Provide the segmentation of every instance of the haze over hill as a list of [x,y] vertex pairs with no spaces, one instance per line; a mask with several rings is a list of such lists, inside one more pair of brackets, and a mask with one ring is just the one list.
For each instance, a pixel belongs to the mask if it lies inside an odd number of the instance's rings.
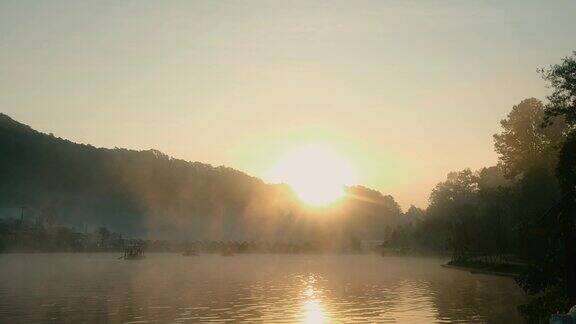
[[0,1],[0,60],[2,64],[0,106],[3,112],[42,131],[100,147],[124,147],[142,150],[151,147],[180,158],[230,166],[267,180],[266,173],[288,149],[315,141],[325,141],[351,160],[361,172],[359,183],[393,195],[404,209],[413,204],[426,209],[431,189],[451,171],[467,167],[474,170],[497,162],[489,135],[498,131],[498,123],[512,106],[527,97],[543,98],[549,93],[534,69],[550,65],[573,50],[576,2],[570,0],[548,1],[423,1],[289,1],[142,1],[115,3],[112,7],[106,1]]
[[311,208],[300,202],[288,186],[268,184],[259,179],[228,167],[216,167],[198,162],[190,162],[171,157],[156,150],[138,151],[118,148],[108,149],[79,144],[51,135],[43,134],[0,113],[0,178],[0,212],[3,217],[14,217],[19,215],[21,207],[25,207],[25,217],[34,219],[50,217],[55,221],[80,227],[106,226],[114,230],[131,235],[165,238],[202,239],[225,239],[322,240],[329,237],[335,242],[337,237],[373,239],[381,238],[387,226],[396,225],[402,220],[400,207],[391,196],[360,186],[346,188],[347,195],[333,206],[324,208]]

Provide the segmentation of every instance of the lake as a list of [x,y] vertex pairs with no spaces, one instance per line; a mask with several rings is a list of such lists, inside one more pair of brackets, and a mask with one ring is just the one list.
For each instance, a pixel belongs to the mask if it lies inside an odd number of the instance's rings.
[[187,257],[176,254],[148,254],[144,260],[119,260],[120,253],[72,254],[0,254],[0,323],[24,323],[43,322],[66,323],[199,323],[253,322],[270,323],[428,323],[434,322],[507,323],[523,322],[515,308],[526,299],[512,279],[465,272],[440,267],[447,260],[436,258],[401,257],[382,257],[378,255],[240,255],[229,257],[210,255]]

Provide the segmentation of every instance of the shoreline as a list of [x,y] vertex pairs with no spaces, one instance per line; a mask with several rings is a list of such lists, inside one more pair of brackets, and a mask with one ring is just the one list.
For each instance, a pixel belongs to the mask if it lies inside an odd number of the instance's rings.
[[440,265],[445,268],[463,271],[467,271],[473,274],[484,274],[504,277],[515,278],[520,275],[521,271],[524,266],[511,264],[488,264],[482,263],[464,262],[450,261],[450,262]]

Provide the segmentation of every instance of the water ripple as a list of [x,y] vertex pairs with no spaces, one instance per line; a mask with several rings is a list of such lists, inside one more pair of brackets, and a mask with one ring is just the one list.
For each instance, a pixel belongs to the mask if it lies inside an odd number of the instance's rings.
[[0,281],[0,323],[46,322],[51,323],[91,323],[95,322],[126,323],[417,323],[449,323],[520,322],[515,306],[523,302],[524,296],[511,279],[471,274],[438,267],[443,260],[428,258],[384,258],[373,255],[276,256],[266,255],[238,255],[232,258],[209,256],[187,258],[174,254],[151,254],[145,260],[135,261],[118,260],[115,254],[59,254],[23,256],[25,255],[0,255],[0,277],[12,279]]

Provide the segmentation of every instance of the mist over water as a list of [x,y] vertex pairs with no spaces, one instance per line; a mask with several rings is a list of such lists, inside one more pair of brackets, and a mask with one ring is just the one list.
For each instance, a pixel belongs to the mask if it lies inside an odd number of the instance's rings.
[[230,257],[207,255],[184,257],[178,254],[149,254],[145,260],[124,261],[118,259],[119,254],[109,253],[91,254],[5,254],[0,256],[0,323],[52,322],[59,323],[102,322],[121,323],[188,323],[209,322],[214,323],[237,322],[284,323],[373,323],[490,322],[513,323],[522,322],[515,308],[525,300],[520,288],[509,278],[480,275],[440,267],[446,260],[435,258],[397,257],[381,257],[377,255],[245,255]]
[[576,18],[576,1],[473,1],[451,0],[324,1],[314,0],[266,1],[150,1],[0,1],[0,323],[46,323],[576,323]]

